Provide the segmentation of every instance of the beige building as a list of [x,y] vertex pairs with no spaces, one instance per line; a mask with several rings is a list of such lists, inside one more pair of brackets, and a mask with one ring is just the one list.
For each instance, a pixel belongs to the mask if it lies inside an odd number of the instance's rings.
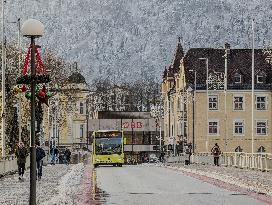
[[45,139],[51,144],[57,144],[61,146],[70,146],[74,145],[76,146],[85,145],[87,141],[87,119],[88,117],[86,107],[86,103],[89,92],[86,81],[83,76],[79,73],[73,73],[67,80],[64,87],[56,91],[56,95],[50,99],[49,103],[49,107],[47,110],[47,116],[44,117],[44,121]]
[[[162,93],[164,101],[164,107],[165,113],[164,120],[165,132],[164,136],[166,144],[178,145],[183,145],[191,142],[196,152],[209,152],[214,144],[218,143],[222,151],[227,152],[241,151],[246,152],[252,152],[252,145],[254,152],[272,152],[272,132],[270,124],[272,119],[271,106],[271,102],[272,66],[265,60],[266,56],[261,49],[255,49],[255,65],[254,94],[252,95],[251,84],[251,66],[252,62],[251,58],[252,52],[250,49],[227,49],[195,48],[189,49],[184,56],[180,41],[178,43],[177,49],[172,62],[168,69],[165,70],[162,83]],[[227,66],[227,90],[224,86],[224,76],[225,66]],[[181,150],[180,146],[177,146],[175,152]],[[208,76],[208,88],[205,84]],[[253,96],[253,107],[252,104],[252,96]]]

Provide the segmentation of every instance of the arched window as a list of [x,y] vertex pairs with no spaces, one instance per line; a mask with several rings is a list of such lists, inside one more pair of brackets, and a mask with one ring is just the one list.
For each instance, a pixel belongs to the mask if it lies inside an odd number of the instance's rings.
[[235,148],[235,152],[242,152],[244,150],[239,146]]
[[234,83],[238,84],[236,83],[242,83],[242,81],[241,77],[242,79],[241,74],[237,73],[235,73],[234,76]]
[[265,147],[261,146],[260,146],[258,150],[258,153],[264,153],[265,151]]

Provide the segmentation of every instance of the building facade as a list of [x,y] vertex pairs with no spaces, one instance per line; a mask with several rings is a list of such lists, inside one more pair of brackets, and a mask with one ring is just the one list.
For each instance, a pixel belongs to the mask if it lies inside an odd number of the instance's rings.
[[46,110],[44,115],[44,119],[45,141],[51,146],[70,146],[79,147],[86,146],[87,140],[87,124],[88,114],[86,105],[89,92],[86,81],[83,76],[79,73],[73,73],[67,80],[64,86],[61,88],[56,89],[55,94],[49,101],[49,106]]
[[262,49],[254,49],[254,88],[252,93],[252,49],[230,49],[227,44],[225,49],[199,48],[190,48],[184,56],[180,41],[178,43],[177,49],[172,62],[168,69],[165,69],[162,84],[162,93],[164,101],[164,106],[165,114],[164,118],[165,132],[165,141],[172,145],[192,143],[194,148],[195,152],[209,152],[215,143],[218,143],[222,151],[229,152],[235,152],[239,151],[248,152],[272,152],[272,132],[270,124],[272,119],[271,106],[272,66],[266,60],[266,55]]

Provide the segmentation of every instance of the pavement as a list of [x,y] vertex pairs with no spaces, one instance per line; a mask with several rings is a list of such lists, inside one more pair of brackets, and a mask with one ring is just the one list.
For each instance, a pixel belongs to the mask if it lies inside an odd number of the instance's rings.
[[167,204],[176,205],[184,204],[195,205],[199,204],[204,205],[220,204],[229,205],[239,205],[244,204],[251,205],[268,204],[268,202],[253,197],[247,193],[239,190],[240,189],[233,190],[210,183],[209,182],[195,176],[190,176],[172,166],[157,165],[149,164],[145,164],[143,165],[116,167],[107,166],[94,169],[95,177],[93,178],[98,194],[95,196],[99,196],[98,201],[102,204],[110,204],[127,205],[131,204],[135,205],[156,204]]
[[181,163],[172,163],[168,164],[157,164],[156,166],[164,167],[165,168],[174,170],[183,174],[203,181],[225,189],[227,190],[236,191],[243,193],[253,198],[268,204],[272,204],[272,186],[271,173],[267,172],[262,172],[258,170],[244,169],[237,168],[233,167],[229,167],[208,165],[197,164],[185,165]]
[[[80,163],[81,164],[65,165],[61,164],[53,165],[48,165],[44,167],[42,180],[37,182],[37,204],[48,205],[60,205],[65,204],[72,205],[103,204],[115,204],[122,205],[139,204],[143,205],[148,204],[187,204],[202,205],[221,204],[226,205],[231,204],[248,204],[246,205],[272,204],[272,182],[271,173],[263,172],[255,170],[247,170],[230,167],[217,167],[210,165],[203,165],[195,164],[187,166],[180,164],[151,164],[133,165],[120,167],[102,166],[94,169],[90,163],[86,164]],[[29,190],[29,171],[27,170],[24,181],[19,181],[17,174],[7,176],[0,179],[0,204],[6,205],[21,204],[28,204]]]
[[[37,204],[47,205],[62,204],[75,204],[74,202],[77,196],[81,189],[81,181],[83,177],[84,171],[84,166],[81,162],[80,164],[73,165],[63,165],[65,164],[48,165],[43,167],[43,175],[40,181],[37,181],[37,187],[36,185],[37,193]],[[17,174],[11,175],[6,176],[0,179],[0,205],[13,205],[17,204],[21,205],[28,204],[29,194],[29,170],[27,170],[23,180],[19,180]]]

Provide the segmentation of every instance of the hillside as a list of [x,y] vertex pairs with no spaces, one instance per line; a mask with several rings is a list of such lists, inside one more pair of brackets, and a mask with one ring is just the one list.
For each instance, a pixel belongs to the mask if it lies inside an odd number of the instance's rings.
[[[254,16],[256,23],[256,45],[260,48],[269,44],[272,32],[272,2],[268,0],[254,0],[250,1],[244,0],[224,0],[119,0],[52,0],[48,1],[36,0],[21,1],[17,0],[7,0],[7,7],[8,21],[13,21],[20,17],[24,20],[31,17],[41,20],[45,25],[46,33],[38,42],[44,48],[49,49],[69,61],[78,61],[80,66],[89,82],[95,77],[109,78],[114,82],[127,81],[133,81],[138,78],[159,78],[165,66],[169,64],[175,48],[178,36],[182,37],[185,51],[191,47],[223,47],[225,41],[229,42],[233,48],[243,48],[250,47],[251,25],[251,20]],[[8,23],[8,42],[16,38],[16,26]]]

